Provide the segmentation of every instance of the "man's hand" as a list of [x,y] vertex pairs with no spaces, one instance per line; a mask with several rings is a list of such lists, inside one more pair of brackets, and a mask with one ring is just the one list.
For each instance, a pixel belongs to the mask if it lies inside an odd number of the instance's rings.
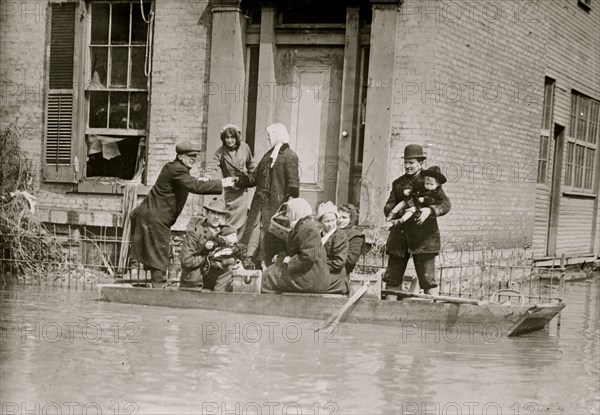
[[288,264],[290,262],[291,258],[290,256],[285,256],[283,260],[284,265],[285,264]]
[[425,208],[420,209],[420,215],[417,221],[415,222],[419,225],[422,225],[425,221],[432,213],[432,209],[428,207],[423,207]]
[[227,177],[222,179],[222,187],[226,188],[227,187],[234,187],[235,184],[234,179],[233,177]]

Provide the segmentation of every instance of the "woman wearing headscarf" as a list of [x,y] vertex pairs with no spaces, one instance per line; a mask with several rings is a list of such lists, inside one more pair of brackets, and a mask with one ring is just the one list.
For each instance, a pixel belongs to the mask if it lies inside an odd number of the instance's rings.
[[[253,198],[247,220],[247,224],[240,242],[248,247],[247,256],[256,257],[256,248],[260,248],[261,256],[266,266],[271,265],[273,256],[280,251],[286,242],[269,233],[268,230],[271,218],[283,203],[299,196],[299,182],[298,156],[289,146],[289,135],[286,128],[283,124],[277,123],[271,125],[266,128],[268,139],[271,149],[263,156],[256,169],[247,175],[239,177],[238,187],[243,188],[256,186],[256,191]],[[255,243],[251,243],[252,232],[258,227],[260,231],[260,239],[257,247]]]
[[349,290],[348,276],[345,269],[348,253],[348,241],[345,233],[337,227],[338,213],[338,209],[331,201],[319,204],[316,220],[320,222],[321,228],[321,241],[324,246],[327,257],[327,263],[331,278],[330,286],[327,292],[333,294],[347,294]]
[[346,234],[348,241],[349,249],[345,267],[348,275],[353,271],[363,251],[365,239],[365,235],[357,229],[355,225],[357,217],[357,210],[355,206],[346,202],[340,206],[338,210],[338,227]]
[[[222,128],[220,136],[223,145],[216,150],[214,158],[214,164],[219,166],[223,177],[234,177],[253,173],[256,167],[250,148],[246,143],[241,141],[241,133],[238,127],[233,124],[227,124]],[[226,225],[236,229],[239,239],[243,232],[247,214],[247,206],[246,189],[234,187],[224,189],[224,199],[226,204],[227,210],[225,221]]]
[[287,251],[277,255],[276,262],[267,268],[263,274],[262,293],[296,292],[305,293],[326,293],[330,285],[330,276],[327,263],[327,255],[321,241],[321,236],[317,225],[312,218],[312,209],[306,200],[301,198],[291,199],[286,204],[286,216],[290,224],[290,231],[287,242]]

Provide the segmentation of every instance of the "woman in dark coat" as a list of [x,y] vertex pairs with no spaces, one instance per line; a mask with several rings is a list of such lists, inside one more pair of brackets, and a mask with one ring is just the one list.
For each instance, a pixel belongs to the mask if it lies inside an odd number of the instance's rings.
[[348,241],[346,235],[337,225],[338,214],[337,207],[331,202],[321,203],[318,209],[316,218],[320,223],[322,228],[321,233],[321,241],[324,246],[327,256],[327,263],[331,278],[330,286],[327,292],[333,294],[347,294],[349,290],[348,276],[345,267],[348,255]]
[[132,237],[130,258],[143,264],[146,270],[151,270],[152,286],[162,286],[166,280],[166,272],[168,268],[171,236],[171,229],[181,212],[185,204],[189,193],[202,194],[220,194],[224,186],[232,186],[232,178],[220,180],[201,181],[191,176],[189,172],[196,161],[196,157],[200,152],[200,147],[188,141],[176,145],[177,159],[164,165],[154,185],[144,200],[131,214]]
[[327,257],[321,241],[319,230],[315,222],[311,217],[312,209],[306,200],[299,198],[288,201],[286,215],[290,223],[291,230],[287,242],[287,252],[281,252],[277,257],[276,262],[267,268],[263,274],[262,293],[296,292],[305,293],[325,293],[330,285],[330,277],[327,264]]
[[351,204],[342,204],[338,210],[338,227],[343,231],[344,231],[348,240],[349,249],[345,267],[348,275],[353,271],[363,251],[365,236],[362,232],[355,227],[357,216],[357,210],[355,206]]
[[266,266],[271,265],[273,256],[280,251],[286,242],[269,233],[268,230],[271,218],[283,203],[299,196],[299,182],[298,155],[289,147],[289,135],[286,128],[283,124],[273,124],[266,128],[271,149],[262,158],[255,171],[246,176],[241,176],[237,186],[242,188],[256,186],[256,191],[253,198],[248,216],[245,230],[240,242],[248,247],[248,256],[254,256],[257,247],[252,245],[250,240],[255,227],[260,227],[260,240],[259,245],[262,259]]

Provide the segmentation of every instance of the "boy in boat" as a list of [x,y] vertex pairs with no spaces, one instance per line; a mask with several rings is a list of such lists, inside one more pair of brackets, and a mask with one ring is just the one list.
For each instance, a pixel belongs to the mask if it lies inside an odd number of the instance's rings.
[[[409,187],[404,189],[404,194],[407,195],[407,190],[410,195],[407,199],[403,200],[394,207],[386,219],[393,225],[396,224],[400,225],[411,219],[418,220],[420,216],[421,208],[428,207],[443,203],[444,197],[441,186],[447,181],[446,177],[441,173],[439,166],[433,166],[427,169],[422,170],[421,174],[424,178],[423,185],[425,187],[412,193],[412,188]],[[394,218],[405,208],[403,215],[398,219]]]

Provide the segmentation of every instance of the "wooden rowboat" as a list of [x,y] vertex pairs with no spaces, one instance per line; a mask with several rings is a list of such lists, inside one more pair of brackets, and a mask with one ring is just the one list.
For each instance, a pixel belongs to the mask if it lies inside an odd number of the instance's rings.
[[[495,337],[504,336],[513,336],[542,329],[566,306],[560,299],[550,303],[521,305],[481,302],[477,304],[461,303],[405,298],[399,301],[394,301],[362,298],[353,305],[346,315],[345,321],[351,323],[364,323],[397,326],[409,330],[460,330],[466,332],[487,334]],[[169,288],[163,289],[143,288],[120,284],[97,285],[101,296],[109,302],[180,308],[188,308],[223,311],[238,313],[309,319],[324,320],[346,303],[348,299],[344,297],[313,294],[273,294],[208,292],[200,289],[187,289]]]

